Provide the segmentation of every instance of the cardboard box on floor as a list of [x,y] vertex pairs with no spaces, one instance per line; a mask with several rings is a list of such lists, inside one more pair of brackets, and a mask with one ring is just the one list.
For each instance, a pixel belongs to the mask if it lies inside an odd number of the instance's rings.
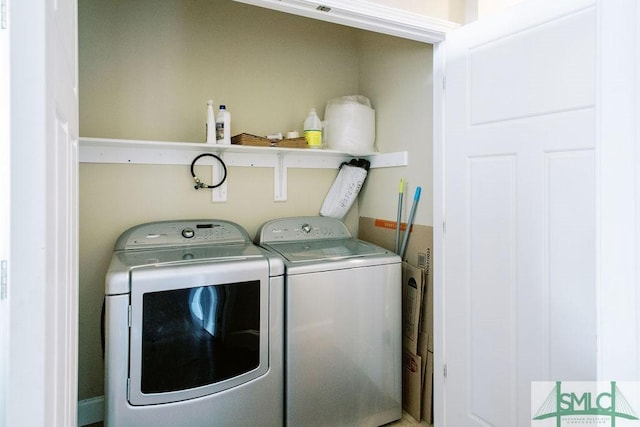
[[[403,408],[417,420],[422,419],[432,424],[433,356],[433,287],[431,269],[433,227],[413,224],[404,257],[402,280],[403,310]],[[396,221],[360,217],[358,238],[393,251],[395,244],[395,235]],[[402,242],[407,225],[403,223],[399,241]],[[420,365],[420,371],[415,367]]]
[[433,357],[432,346],[433,317],[432,312],[433,300],[432,287],[428,283],[428,277],[425,270],[404,262],[402,278],[403,306],[403,343],[405,360],[409,358],[415,359],[421,368],[419,373],[407,372],[407,366],[405,362],[403,378],[408,378],[403,387],[403,402],[406,410],[417,420],[422,419],[432,424]]
[[421,412],[422,420],[426,420],[429,425],[433,425],[433,377],[434,359],[433,352],[429,351],[427,353],[427,360],[425,364],[426,368],[422,391],[422,399]]
[[414,354],[418,355],[419,338],[422,334],[420,330],[421,326],[421,321],[424,316],[422,312],[423,302],[423,296],[425,289],[425,283],[423,270],[408,263],[404,262],[402,266],[402,328],[403,332],[402,341],[404,349]]
[[405,349],[403,350],[402,383],[402,401],[403,407],[415,420],[420,420],[422,402],[420,398],[422,383],[422,376],[421,371],[422,361],[420,356],[416,355]]

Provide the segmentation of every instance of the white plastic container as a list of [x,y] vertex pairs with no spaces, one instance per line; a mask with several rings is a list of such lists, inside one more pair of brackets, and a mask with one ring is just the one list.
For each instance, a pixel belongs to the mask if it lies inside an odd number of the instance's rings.
[[216,144],[216,123],[214,115],[214,105],[213,100],[207,100],[207,109],[206,132],[206,143],[211,144]]
[[321,121],[316,112],[316,108],[311,108],[309,114],[304,122],[304,136],[309,148],[322,148],[322,125]]
[[326,106],[324,115],[326,144],[329,149],[346,152],[352,155],[365,155],[375,152],[375,111],[371,106],[369,99],[360,95],[351,95],[329,100]]
[[227,110],[225,105],[220,105],[220,107],[216,119],[216,138],[218,144],[224,144],[228,145],[231,144],[231,135],[230,137],[231,128],[230,124],[231,120],[231,113]]

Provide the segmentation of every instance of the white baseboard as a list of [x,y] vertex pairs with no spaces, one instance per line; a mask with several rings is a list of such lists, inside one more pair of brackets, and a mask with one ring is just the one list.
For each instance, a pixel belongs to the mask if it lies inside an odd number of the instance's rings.
[[86,399],[78,402],[78,427],[104,421],[104,397],[102,396]]

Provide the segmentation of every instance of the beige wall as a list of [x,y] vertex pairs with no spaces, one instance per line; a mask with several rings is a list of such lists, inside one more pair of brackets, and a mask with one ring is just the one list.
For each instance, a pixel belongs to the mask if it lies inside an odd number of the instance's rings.
[[355,30],[224,0],[162,0],[111,1],[81,0],[80,5],[80,130],[82,136],[197,142],[204,140],[206,101],[212,97],[216,105],[225,103],[232,114],[232,135],[242,132],[262,134],[301,128],[309,107],[323,108],[327,99],[357,91],[358,83]]
[[374,3],[378,3],[383,5],[408,11],[417,14],[449,21],[461,24],[472,22],[481,18],[489,16],[522,0],[434,0],[430,1],[418,0],[368,0]]
[[492,15],[504,9],[508,8],[523,0],[464,0],[464,20],[456,22],[469,23]]
[[372,2],[404,10],[421,15],[459,23],[464,23],[465,3],[470,0],[432,0],[428,1],[420,0],[369,0]]
[[477,2],[478,10],[478,19],[492,15],[499,11],[510,7],[523,0],[474,0]]
[[[122,1],[80,0],[79,5],[80,84],[80,128],[81,136],[195,142],[203,140],[206,99],[227,104],[232,114],[232,134],[243,132],[262,134],[300,128],[310,106],[316,106],[321,113],[328,98],[357,93],[370,97],[377,111],[377,147],[382,151],[409,150],[410,167],[372,170],[361,197],[344,220],[353,232],[357,232],[358,215],[395,219],[398,179],[404,175],[412,185],[431,185],[431,116],[431,46],[279,13],[225,0],[150,0]],[[337,171],[289,169],[288,202],[273,202],[273,170],[262,168],[229,168],[227,203],[212,203],[210,191],[195,191],[187,166],[80,164],[80,307],[79,400],[103,394],[103,367],[100,342],[100,312],[104,289],[104,277],[116,237],[128,227],[147,221],[183,218],[216,218],[237,221],[253,236],[261,223],[271,218],[299,215],[316,215]],[[429,196],[422,199],[416,223],[431,224],[432,203]],[[209,174],[204,166],[198,174],[206,178]]]
[[360,33],[360,90],[368,95],[376,108],[376,144],[379,152],[409,151],[409,167],[376,169],[370,174],[359,199],[359,216],[396,220],[399,183],[402,177],[407,183],[407,193],[404,198],[403,219],[407,220],[416,187],[421,186],[423,191],[416,213],[415,223],[431,226],[433,221],[432,172],[432,149],[433,145],[432,124],[433,117],[432,106],[432,46],[371,33]]

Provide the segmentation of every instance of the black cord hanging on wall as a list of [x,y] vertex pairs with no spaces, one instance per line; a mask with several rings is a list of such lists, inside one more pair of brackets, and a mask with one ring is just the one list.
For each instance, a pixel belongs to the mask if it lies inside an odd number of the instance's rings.
[[[190,170],[193,178],[195,182],[194,188],[197,190],[203,188],[216,188],[222,185],[225,181],[227,177],[227,169],[225,164],[223,160],[218,156],[214,154],[210,153],[206,153],[196,156],[191,164]],[[195,174],[194,167],[196,162],[201,158],[206,156],[213,157],[219,162],[222,167],[223,171],[223,176],[221,180],[217,184],[213,185],[208,185],[200,181],[200,180]]]

